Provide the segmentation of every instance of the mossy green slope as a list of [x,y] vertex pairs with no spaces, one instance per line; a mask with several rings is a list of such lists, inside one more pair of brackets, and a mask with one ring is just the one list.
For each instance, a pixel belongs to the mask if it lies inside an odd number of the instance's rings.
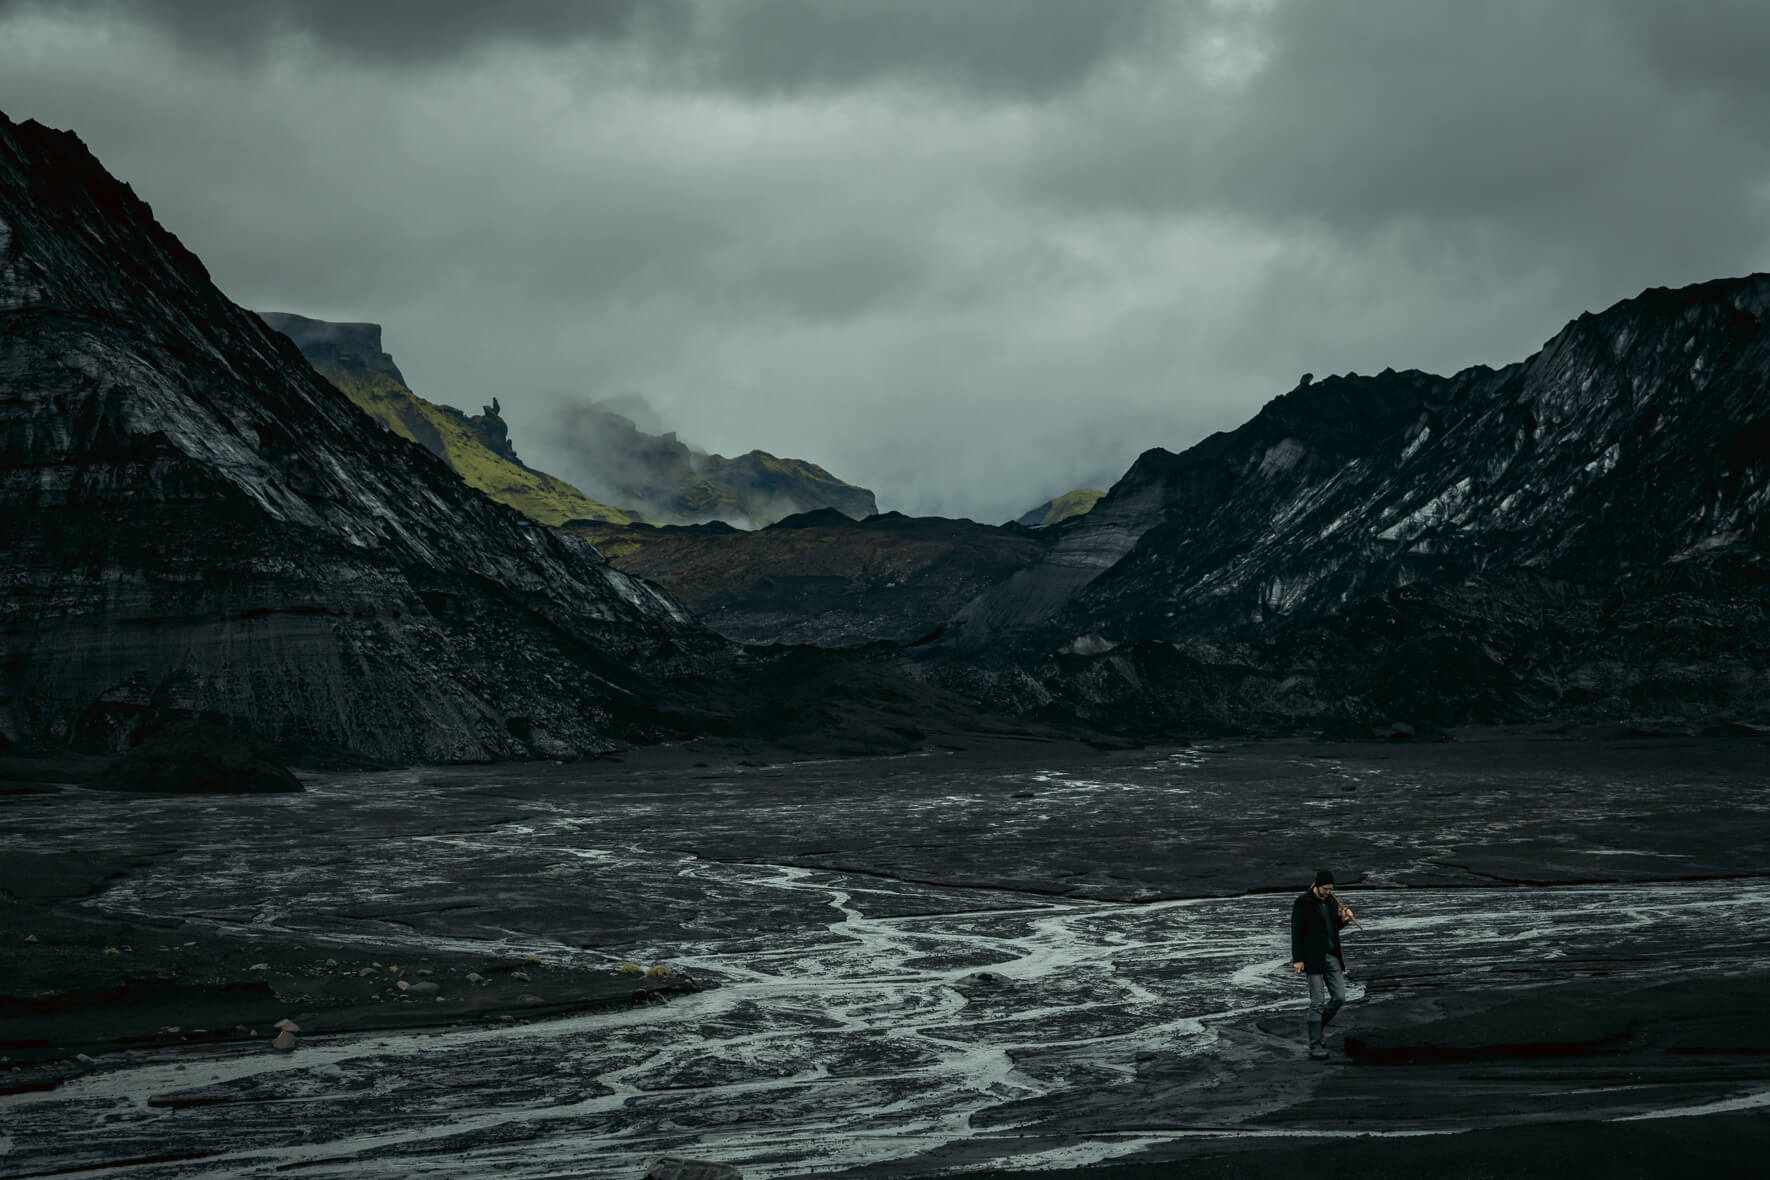
[[1077,489],[1051,500],[1020,517],[1017,523],[1030,527],[1041,527],[1055,524],[1067,519],[1088,513],[1105,494],[1101,491],[1086,489]]
[[419,443],[438,456],[468,484],[546,525],[558,525],[568,520],[585,519],[624,524],[646,519],[636,512],[598,502],[559,478],[527,467],[516,457],[494,403],[481,415],[470,416],[453,407],[433,403],[412,392],[389,357],[379,349],[379,328],[374,325],[336,325],[283,313],[263,313],[265,323],[293,339],[311,365],[368,414],[400,436]]
[[353,373],[341,367],[315,365],[316,369],[362,408],[397,433],[431,449],[471,486],[547,525],[557,525],[572,519],[592,519],[624,524],[645,519],[637,513],[599,503],[557,477],[528,468],[515,459],[495,452],[482,437],[481,416],[469,417],[457,409],[427,401],[384,373]]

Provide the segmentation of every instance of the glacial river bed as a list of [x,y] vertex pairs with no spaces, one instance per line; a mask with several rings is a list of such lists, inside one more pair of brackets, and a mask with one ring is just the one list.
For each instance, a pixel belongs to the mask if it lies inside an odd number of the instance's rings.
[[[528,1008],[469,1024],[329,1032],[321,1015],[290,1054],[254,1042],[120,1047],[56,1075],[54,1086],[0,1095],[0,1178],[78,1170],[143,1178],[250,1176],[616,1177],[636,1180],[664,1154],[731,1163],[747,1177],[928,1174],[966,1168],[1054,1169],[1224,1146],[1569,1122],[1770,1113],[1770,1053],[1755,1006],[1770,972],[1770,743],[1755,739],[1576,742],[1512,736],[1407,748],[1265,743],[994,760],[952,754],[783,766],[601,764],[425,768],[386,773],[310,775],[300,796],[133,798],[78,789],[0,797],[0,854],[102,854],[131,866],[71,905],[177,947],[186,934],[325,961],[477,953],[533,964]],[[1352,995],[1325,1065],[1303,1056],[1303,985],[1288,969],[1288,907],[1318,865],[1332,866],[1362,924],[1345,935]],[[703,990],[629,1008],[543,1012],[550,971],[626,964],[666,967]],[[431,978],[444,998],[475,984],[443,972]]]

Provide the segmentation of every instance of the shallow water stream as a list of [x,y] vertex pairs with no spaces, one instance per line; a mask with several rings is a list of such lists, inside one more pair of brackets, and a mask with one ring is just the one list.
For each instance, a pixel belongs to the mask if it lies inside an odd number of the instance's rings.
[[[1333,1070],[1301,1059],[1302,985],[1286,966],[1288,901],[1317,861],[1335,863],[1364,925],[1345,937],[1353,987],[1349,1032],[1385,1004],[1442,992],[1727,975],[1770,963],[1770,880],[1739,873],[1769,824],[1761,788],[1727,771],[1692,773],[1674,761],[1625,769],[1300,756],[1291,748],[1242,747],[1102,759],[1102,765],[979,767],[943,759],[648,774],[567,767],[464,768],[318,778],[297,798],[140,800],[76,791],[6,802],[5,847],[151,849],[151,861],[87,903],[112,915],[169,916],[243,940],[297,937],[315,947],[498,949],[553,964],[664,963],[714,987],[664,1005],[452,1030],[311,1037],[290,1056],[251,1047],[161,1049],[112,1055],[55,1091],[0,1097],[0,1175],[32,1176],[75,1165],[127,1176],[639,1176],[664,1153],[724,1161],[754,1178],[825,1174],[871,1164],[1069,1166],[1117,1158],[1180,1136],[1437,1133],[1519,1117],[1519,1089],[1503,1104],[1434,1105],[1363,1111],[1355,1123],[1307,1100]],[[1770,1083],[1732,1076],[1664,1084],[1601,1080],[1578,1098],[1581,1118],[1752,1108],[1770,1099]],[[1568,1102],[1566,1080],[1543,1083],[1550,1104]]]

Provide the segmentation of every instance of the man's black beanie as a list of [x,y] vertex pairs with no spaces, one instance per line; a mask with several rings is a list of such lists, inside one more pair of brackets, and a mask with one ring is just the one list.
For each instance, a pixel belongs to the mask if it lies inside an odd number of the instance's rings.
[[1318,887],[1324,885],[1334,884],[1334,877],[1332,872],[1327,869],[1318,869],[1315,876],[1314,886]]

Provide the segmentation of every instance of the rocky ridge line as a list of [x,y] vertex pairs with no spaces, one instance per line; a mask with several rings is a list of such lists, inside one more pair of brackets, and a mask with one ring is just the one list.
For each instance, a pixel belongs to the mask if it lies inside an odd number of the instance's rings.
[[234,721],[266,739],[392,761],[583,754],[659,731],[659,681],[679,671],[697,675],[724,658],[724,642],[699,628],[667,593],[610,567],[589,545],[549,530],[467,487],[423,448],[389,435],[313,371],[293,345],[215,289],[201,263],[155,220],[148,206],[106,172],[74,134],[0,118],[0,540],[7,589],[0,742],[15,748],[118,749],[166,718],[209,714]]

